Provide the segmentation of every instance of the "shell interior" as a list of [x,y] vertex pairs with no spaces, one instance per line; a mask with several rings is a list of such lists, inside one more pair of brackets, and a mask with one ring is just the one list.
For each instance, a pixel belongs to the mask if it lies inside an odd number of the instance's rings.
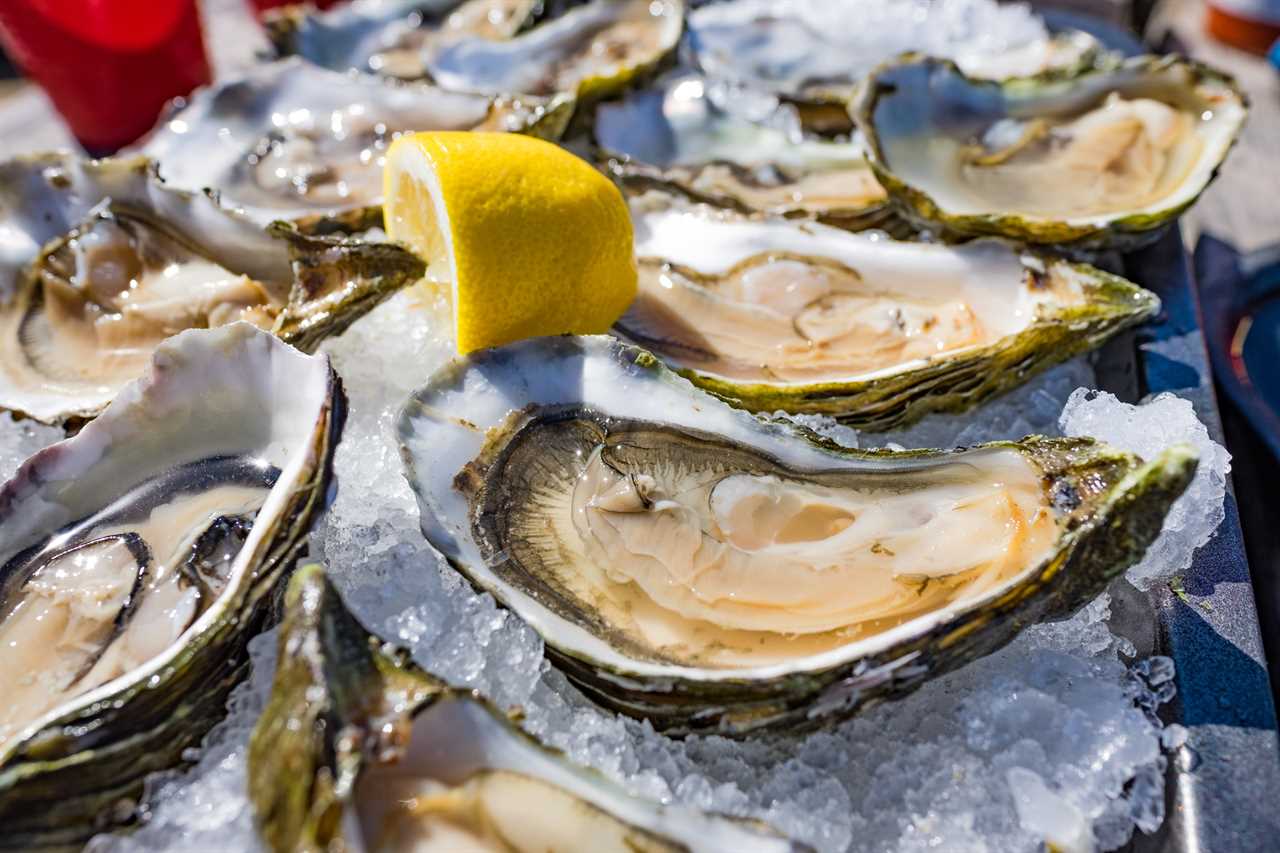
[[436,50],[452,41],[471,37],[491,39],[508,39],[528,23],[539,5],[535,0],[357,0],[329,10],[290,9],[268,15],[267,29],[280,55],[297,54],[320,66],[340,71],[351,69],[404,79],[421,79],[427,75],[425,60]]
[[[827,99],[832,91],[846,91],[875,66],[906,49],[897,33],[885,41],[895,47],[863,51],[825,30],[812,11],[818,11],[818,4],[795,10],[769,0],[738,0],[731,2],[705,4],[691,13],[688,26],[699,65],[710,75],[730,79],[795,98]],[[970,75],[991,80],[1075,71],[1091,62],[1099,50],[1097,41],[1084,32],[1069,30],[1051,37],[1037,26],[1019,43],[993,45],[981,41],[976,32],[954,43],[935,38],[929,46],[914,44],[908,48],[951,56]],[[869,23],[875,30],[911,25],[889,9],[885,19]],[[905,19],[919,12],[908,4],[899,14]]]
[[[276,551],[295,536],[296,515],[323,486],[326,449],[334,415],[334,377],[324,356],[306,356],[249,324],[237,323],[224,328],[183,333],[156,349],[152,374],[124,389],[104,413],[75,436],[32,456],[0,493],[0,521],[6,533],[0,548],[0,641],[10,653],[0,671],[0,691],[10,700],[0,715],[0,793],[14,782],[3,773],[11,761],[34,761],[24,752],[33,735],[72,720],[90,725],[96,745],[131,736],[131,706],[139,685],[159,686],[182,675],[206,646],[220,658],[206,665],[222,667],[228,630],[250,631],[259,596],[250,590],[276,576]],[[58,745],[74,753],[75,735]],[[194,694],[179,700],[198,705]]]
[[492,94],[511,93],[547,95],[559,92],[576,93],[581,98],[593,98],[615,90],[641,71],[652,67],[675,47],[683,27],[683,6],[676,0],[594,0],[503,42],[475,37],[451,43],[430,56],[426,64],[433,80],[446,89]]
[[1043,239],[1070,239],[1113,223],[1135,229],[1155,227],[1191,203],[1212,178],[1244,120],[1245,106],[1231,82],[1183,59],[1138,57],[1119,65],[1060,80],[1009,82],[1003,86],[967,78],[953,63],[917,57],[880,70],[867,84],[858,118],[873,147],[873,158],[893,194],[900,195],[919,216],[965,232],[998,232],[1037,240],[1036,223],[1060,224],[1059,231],[1046,231]]
[[632,206],[641,293],[617,326],[623,335],[653,350],[673,365],[742,384],[764,383],[784,387],[826,382],[863,382],[914,369],[1023,332],[1046,313],[1083,305],[1091,279],[1087,268],[1022,254],[1007,244],[991,241],[957,245],[900,242],[875,234],[854,234],[816,224],[717,217],[699,208],[644,210],[641,202]]
[[215,187],[222,199],[264,224],[276,219],[305,220],[380,205],[382,192],[382,168],[387,147],[400,133],[427,130],[529,130],[547,118],[554,106],[538,99],[504,100],[446,91],[421,83],[399,83],[364,74],[337,73],[294,58],[258,66],[198,91],[145,141],[141,150],[160,161],[162,178],[176,186],[193,190]]
[[304,350],[342,329],[393,292],[420,277],[423,264],[400,247],[304,236],[282,223],[268,229],[221,207],[207,195],[174,190],[155,176],[152,162],[143,157],[89,162],[63,154],[47,154],[0,163],[0,231],[4,244],[0,267],[0,406],[49,423],[94,416],[125,383],[142,374],[155,347],[168,337],[187,328],[211,328],[242,320],[270,330]]
[[441,373],[404,406],[398,428],[409,478],[418,498],[424,535],[462,572],[502,600],[561,652],[623,679],[680,679],[729,685],[833,668],[898,647],[1025,587],[1033,588],[1062,545],[1086,490],[1110,490],[1137,463],[1131,456],[1106,456],[1065,505],[1041,455],[1054,449],[1008,444],[951,452],[837,453],[718,402],[653,364],[653,357],[605,338],[543,339],[489,352]]
[[665,81],[660,87],[634,92],[619,102],[601,104],[592,130],[604,155],[628,159],[624,172],[651,166],[664,181],[674,183],[693,195],[750,210],[781,214],[802,213],[830,216],[868,211],[883,204],[886,196],[870,171],[861,145],[847,140],[835,140],[804,134],[792,109],[766,97],[769,120],[762,120],[755,115],[766,108],[758,100],[744,107],[736,102],[750,97],[734,89],[717,98],[715,83],[688,75]]

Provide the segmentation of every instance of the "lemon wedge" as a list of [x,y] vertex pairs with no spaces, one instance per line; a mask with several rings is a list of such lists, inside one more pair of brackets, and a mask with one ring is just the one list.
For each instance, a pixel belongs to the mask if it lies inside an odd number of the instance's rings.
[[530,337],[568,333],[589,334],[606,332],[635,298],[637,282],[631,221],[619,188],[583,160],[551,143],[518,134],[470,132],[424,132],[398,137],[389,148],[384,171],[384,219],[388,236],[414,250],[427,264],[427,279],[450,283],[458,352],[465,353]]

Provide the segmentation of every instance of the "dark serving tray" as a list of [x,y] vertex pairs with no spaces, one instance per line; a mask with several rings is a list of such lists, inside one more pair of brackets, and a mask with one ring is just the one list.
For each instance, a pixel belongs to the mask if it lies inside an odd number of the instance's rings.
[[[1113,590],[1113,630],[1132,639],[1141,654],[1165,654],[1175,660],[1177,697],[1162,709],[1162,718],[1188,727],[1188,740],[1171,755],[1166,778],[1166,819],[1158,833],[1134,838],[1134,851],[1258,851],[1280,849],[1280,740],[1250,575],[1234,495],[1228,482],[1225,519],[1182,577],[1187,601],[1162,584],[1144,595],[1129,587],[1129,596]],[[1191,401],[1215,442],[1224,441],[1189,263],[1180,238],[1172,229],[1157,244],[1124,258],[1126,275],[1160,295],[1164,308],[1156,321],[1140,329],[1130,341],[1119,341],[1108,348],[1099,362],[1098,383],[1125,399],[1169,390]]]

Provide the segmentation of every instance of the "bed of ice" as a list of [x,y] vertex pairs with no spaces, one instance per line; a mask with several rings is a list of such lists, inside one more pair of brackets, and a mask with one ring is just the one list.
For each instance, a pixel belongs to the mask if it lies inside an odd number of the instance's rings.
[[[312,557],[323,559],[356,614],[377,632],[410,648],[421,665],[451,680],[482,689],[506,706],[521,705],[529,730],[646,796],[763,818],[822,851],[1038,851],[1046,840],[1064,851],[1117,848],[1137,829],[1154,830],[1163,818],[1163,742],[1177,744],[1183,734],[1163,729],[1153,712],[1173,695],[1172,662],[1163,657],[1133,662],[1131,645],[1108,630],[1109,597],[1105,594],[1069,621],[1032,627],[1003,651],[935,681],[903,701],[880,707],[833,730],[801,737],[770,737],[737,742],[711,736],[675,741],[588,704],[543,658],[540,638],[486,595],[475,595],[434,553],[419,534],[416,505],[403,478],[391,430],[398,406],[449,354],[451,345],[430,331],[448,325],[442,301],[419,289],[401,294],[326,346],[347,386],[351,412],[337,453],[337,499],[312,536]],[[1072,392],[1094,380],[1088,361],[1079,359],[1053,369],[1020,390],[984,408],[981,418],[932,418],[896,436],[854,436],[828,421],[808,423],[848,442],[949,445],[1038,432],[1092,433],[1146,455],[1177,440],[1196,443],[1204,454],[1201,478],[1185,500],[1200,507],[1221,505],[1227,456],[1206,438],[1188,403],[1168,396],[1134,408],[1104,394]],[[244,792],[246,738],[264,702],[274,664],[274,637],[270,633],[254,641],[254,676],[235,693],[229,718],[212,733],[192,770],[161,775],[153,781],[149,822],[133,835],[98,838],[95,851],[258,849]],[[1147,581],[1179,571],[1208,532],[1197,514],[1180,511],[1135,578]]]
[[[484,690],[501,704],[523,706],[529,730],[646,796],[759,817],[823,851],[984,851],[1113,848],[1124,844],[1136,829],[1153,831],[1162,821],[1164,750],[1181,744],[1186,731],[1161,725],[1154,712],[1173,696],[1173,666],[1167,658],[1134,659],[1132,646],[1107,628],[1110,600],[1105,594],[1068,621],[1031,627],[1004,650],[933,682],[903,701],[879,707],[833,730],[801,737],[775,737],[736,742],[710,736],[674,741],[588,704],[544,659],[540,639],[486,595],[477,595],[440,561],[418,533],[416,508],[403,477],[390,428],[398,406],[450,353],[451,343],[432,334],[448,322],[438,298],[419,291],[401,294],[326,347],[347,384],[351,412],[337,457],[337,500],[312,535],[312,557],[323,559],[356,614],[377,632],[412,649],[419,663],[443,677]],[[1228,456],[1211,442],[1187,402],[1169,395],[1136,407],[1084,389],[1095,384],[1088,360],[1077,358],[967,418],[934,417],[896,435],[858,435],[821,418],[801,421],[841,442],[865,446],[951,446],[1038,432],[1094,435],[1147,456],[1176,441],[1190,441],[1201,450],[1201,469],[1190,493],[1174,508],[1163,536],[1127,577],[1144,589],[1183,570],[1221,518]],[[247,738],[269,691],[275,660],[275,631],[254,639],[252,677],[233,694],[227,719],[210,734],[188,770],[157,775],[150,783],[150,819],[134,834],[98,837],[94,851],[259,850],[244,787]],[[996,51],[1043,38],[1043,24],[1022,5],[983,0],[795,1],[788,8],[826,33],[842,33],[839,51],[872,64],[909,48],[948,55]],[[61,431],[0,415],[0,477],[8,478],[23,458],[61,437]]]

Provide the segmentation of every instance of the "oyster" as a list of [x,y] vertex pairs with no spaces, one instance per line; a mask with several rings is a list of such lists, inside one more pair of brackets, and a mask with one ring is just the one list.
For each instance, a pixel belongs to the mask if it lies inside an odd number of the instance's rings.
[[264,224],[277,219],[293,220],[312,230],[358,230],[381,225],[382,168],[386,149],[399,133],[423,130],[504,130],[557,138],[563,130],[573,109],[568,99],[494,98],[447,92],[421,83],[400,83],[371,76],[330,72],[296,58],[255,67],[202,89],[148,137],[140,150],[159,161],[162,178],[176,186],[194,191],[215,187],[221,200]]
[[634,92],[619,102],[599,105],[592,129],[601,154],[614,159],[609,169],[632,186],[656,185],[675,189],[694,199],[746,212],[814,216],[834,224],[857,228],[879,221],[886,212],[887,198],[870,169],[861,146],[853,141],[829,139],[803,133],[792,108],[771,98],[723,88],[700,77],[683,74],[653,88]]
[[420,278],[424,267],[410,252],[389,244],[374,245],[303,236],[282,224],[269,232],[225,210],[208,197],[172,190],[156,178],[146,158],[86,161],[59,153],[0,162],[0,406],[49,423],[94,416],[125,383],[141,375],[155,346],[175,332],[247,320],[306,350],[341,330],[399,288]]
[[[969,10],[967,25],[949,17],[947,9],[924,9],[919,3],[884,4],[856,29],[846,29],[842,21],[832,21],[832,9],[821,3],[780,4],[769,0],[736,0],[705,5],[689,14],[688,28],[697,64],[708,75],[777,94],[799,105],[806,123],[814,129],[842,131],[850,127],[844,106],[857,82],[880,63],[908,49],[952,58],[970,75],[987,79],[1067,75],[1110,59],[1091,35],[1073,29],[1051,36],[1037,23],[1025,21],[1016,34],[988,38],[981,32],[982,18]],[[933,20],[921,34],[920,15]],[[910,44],[913,31],[923,43]],[[1005,9],[994,15],[1018,14]]]
[[[735,0],[701,6],[689,15],[689,34],[699,66],[711,76],[728,79],[799,100],[823,99],[836,91],[847,91],[875,66],[905,50],[902,32],[912,32],[924,27],[931,33],[926,44],[914,45],[914,50],[954,59],[970,76],[991,79],[1077,73],[1101,57],[1097,39],[1075,28],[1050,36],[1039,23],[1028,22],[1019,28],[1020,41],[996,44],[973,32],[948,38],[948,22],[936,20],[922,24],[920,4],[905,4],[896,9],[882,5],[875,25],[853,33],[831,25],[829,10],[818,4],[781,5],[767,0]],[[875,44],[850,44],[855,37]]]
[[279,56],[299,55],[320,66],[340,71],[351,69],[404,79],[421,79],[427,76],[425,60],[434,50],[450,41],[470,37],[505,40],[530,23],[539,5],[538,0],[358,0],[321,13],[308,6],[294,6],[270,12],[264,21],[270,40]]
[[288,587],[273,694],[253,734],[249,755],[249,788],[262,836],[272,850],[441,851],[609,851],[618,853],[696,851],[800,853],[808,847],[785,840],[764,825],[675,804],[661,805],[635,796],[591,770],[573,765],[559,752],[539,744],[477,693],[451,687],[417,668],[404,651],[385,646],[354,620],[316,564],[299,569]]
[[330,460],[341,430],[343,396],[326,357],[306,356],[245,322],[218,329],[185,332],[156,348],[150,374],[132,385],[78,434],[31,457],[0,492],[0,677],[0,848],[78,848],[94,833],[131,817],[146,774],[177,765],[224,713],[228,694],[247,669],[247,640],[264,626],[272,593],[291,563],[327,490]]
[[1000,647],[1035,620],[1066,616],[1093,597],[1145,551],[1197,467],[1193,451],[1181,445],[1148,462],[1091,440],[1031,438],[953,451],[856,452],[814,441],[817,437],[731,408],[663,368],[651,354],[610,338],[540,338],[474,355],[440,371],[406,403],[398,419],[398,436],[426,538],[477,587],[489,591],[543,636],[551,660],[595,700],[675,734],[702,731],[734,735],[768,726],[807,727],[850,715],[866,703],[907,693],[928,679]]
[[871,75],[855,106],[856,118],[867,138],[872,167],[902,212],[920,222],[964,235],[997,234],[1037,243],[1063,244],[1082,249],[1129,248],[1154,240],[1166,224],[1191,205],[1215,175],[1245,120],[1244,98],[1231,79],[1197,63],[1175,57],[1144,57],[1058,81],[1013,81],[1003,85],[971,79],[950,62],[910,56]]
[[875,233],[849,233],[813,223],[743,219],[698,206],[674,207],[655,193],[631,200],[640,283],[637,299],[615,327],[616,333],[649,349],[696,384],[737,406],[764,412],[778,410],[828,414],[864,430],[899,427],[931,411],[959,411],[1012,388],[1040,370],[1095,347],[1119,331],[1151,316],[1160,308],[1157,296],[1119,277],[1089,266],[1022,251],[1000,241],[984,240],[955,246],[897,241]]
[[593,102],[622,90],[636,77],[657,67],[676,47],[683,29],[683,0],[592,0],[507,41],[472,38],[453,42],[431,55],[426,62],[431,78],[445,89],[492,94],[511,93],[550,95],[558,92],[573,93],[580,103]]

